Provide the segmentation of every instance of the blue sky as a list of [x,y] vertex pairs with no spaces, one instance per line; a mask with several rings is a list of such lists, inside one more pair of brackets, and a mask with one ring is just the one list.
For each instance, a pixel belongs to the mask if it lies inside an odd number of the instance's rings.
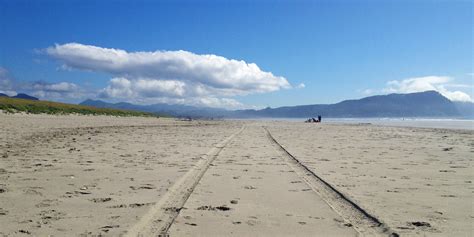
[[[25,91],[46,99],[71,102],[78,102],[89,97],[112,101],[127,101],[139,103],[168,102],[231,108],[276,106],[336,102],[343,100],[393,92],[405,93],[430,89],[436,89],[452,100],[470,100],[474,99],[473,78],[473,1],[161,1],[24,1],[0,0],[0,81],[0,91],[11,93]],[[116,61],[115,53],[112,49],[122,52],[122,61]],[[169,65],[184,70],[179,72],[168,69]],[[215,55],[223,58],[213,59],[202,55]],[[254,70],[250,63],[258,65],[258,70]]]

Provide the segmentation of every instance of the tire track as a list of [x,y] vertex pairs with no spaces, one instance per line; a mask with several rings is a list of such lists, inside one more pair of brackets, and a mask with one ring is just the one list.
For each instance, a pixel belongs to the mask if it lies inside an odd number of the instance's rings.
[[365,210],[349,198],[347,197],[330,184],[316,174],[285,149],[272,135],[268,129],[264,127],[265,130],[269,139],[278,150],[280,150],[287,163],[315,192],[319,194],[324,201],[337,213],[347,221],[353,225],[353,228],[363,236],[390,236],[394,237],[399,236],[396,232],[392,231],[387,225],[374,216],[370,214]]
[[162,198],[158,201],[156,205],[152,207],[148,213],[142,217],[140,221],[127,232],[126,236],[169,236],[168,231],[194,189],[211,164],[216,158],[225,146],[230,143],[230,141],[244,130],[246,126],[242,126],[240,130],[230,136],[212,148],[209,152],[202,156],[195,166],[176,182]]

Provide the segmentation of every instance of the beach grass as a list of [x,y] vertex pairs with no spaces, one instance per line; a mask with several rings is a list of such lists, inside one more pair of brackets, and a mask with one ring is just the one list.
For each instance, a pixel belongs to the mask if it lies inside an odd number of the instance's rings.
[[124,110],[101,108],[79,105],[47,101],[37,101],[22,99],[4,97],[0,97],[0,109],[8,113],[18,113],[22,112],[32,114],[59,114],[63,115],[70,114],[93,115],[125,116],[155,117],[167,117],[169,116],[136,111]]

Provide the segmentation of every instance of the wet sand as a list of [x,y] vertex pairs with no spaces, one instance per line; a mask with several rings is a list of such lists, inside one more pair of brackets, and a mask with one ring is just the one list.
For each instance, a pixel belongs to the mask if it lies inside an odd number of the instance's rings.
[[[144,233],[159,234],[165,232],[173,236],[351,236],[372,232],[382,236],[390,234],[429,236],[471,236],[473,232],[473,174],[474,132],[465,130],[402,128],[362,125],[307,124],[291,122],[235,121],[198,121],[186,122],[170,119],[32,115],[0,115],[0,235],[16,236],[21,235],[133,235]],[[382,226],[371,226],[374,217]]]

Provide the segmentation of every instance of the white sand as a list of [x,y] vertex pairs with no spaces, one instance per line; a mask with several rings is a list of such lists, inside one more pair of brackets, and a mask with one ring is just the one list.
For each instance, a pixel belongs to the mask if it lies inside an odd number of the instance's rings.
[[[203,178],[191,196],[170,230],[170,236],[220,236],[224,235],[239,236],[257,235],[262,236],[356,236],[355,230],[345,225],[344,221],[307,185],[302,181],[284,161],[268,139],[264,130],[259,126],[249,125],[245,131],[223,150]],[[216,209],[214,207],[230,207],[228,211]]]
[[204,153],[217,142],[241,127],[221,122],[177,122],[169,119],[92,117],[78,116],[9,116],[2,115],[0,119],[1,133],[0,155],[7,158],[0,158],[0,187],[3,191],[0,195],[0,233],[16,235],[26,232],[36,235],[53,235],[104,234],[117,235],[127,230],[166,192],[168,187],[188,170],[200,155]]
[[[473,205],[474,199],[472,182],[474,178],[473,162],[474,158],[474,131],[418,128],[401,128],[364,125],[336,125],[291,123],[285,124],[279,123],[269,127],[271,132],[289,151],[341,191],[349,196],[368,211],[381,219],[401,235],[452,236],[472,236],[474,229],[473,225],[474,213]],[[412,222],[426,222],[431,226],[416,226]]]
[[[356,235],[360,225],[337,208],[288,163],[288,157],[274,146],[263,128],[267,127],[273,137],[297,159],[359,206],[401,235],[439,236],[473,236],[473,169],[474,131],[383,127],[367,125],[336,125],[281,122],[223,121],[201,121],[183,122],[170,119],[32,115],[0,115],[0,235],[100,235],[116,236],[127,233],[140,223],[145,223],[144,228],[163,226],[162,220],[154,220],[161,212],[172,218],[168,226],[171,236],[351,236]],[[165,210],[161,201],[167,197],[184,198],[183,205]],[[237,134],[225,146],[221,142],[233,134]],[[246,128],[238,134],[244,123]]]

